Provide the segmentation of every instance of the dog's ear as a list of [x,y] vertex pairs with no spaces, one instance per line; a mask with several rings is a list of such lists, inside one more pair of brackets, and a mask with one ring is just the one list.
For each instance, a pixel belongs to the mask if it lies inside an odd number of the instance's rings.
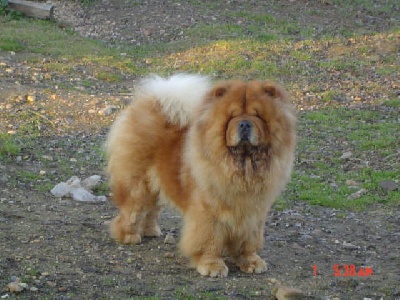
[[217,86],[219,87],[215,87],[213,91],[213,95],[214,97],[219,98],[225,95],[228,89],[228,87],[226,86]]
[[275,99],[282,99],[284,102],[288,98],[287,93],[283,87],[276,83],[271,81],[264,81],[262,84],[262,91],[269,97]]
[[222,97],[226,94],[229,89],[230,85],[229,82],[219,82],[210,90],[205,100],[206,104],[208,102],[212,102],[217,99]]

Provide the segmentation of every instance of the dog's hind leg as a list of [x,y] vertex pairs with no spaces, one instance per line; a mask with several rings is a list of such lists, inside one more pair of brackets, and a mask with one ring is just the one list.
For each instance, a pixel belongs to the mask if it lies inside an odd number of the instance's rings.
[[158,218],[161,210],[160,206],[156,204],[152,210],[146,215],[144,227],[144,236],[151,237],[159,237],[162,233],[160,228],[158,224]]
[[130,188],[128,188],[123,184],[113,183],[113,197],[115,202],[119,208],[119,214],[112,222],[110,228],[111,234],[113,238],[122,243],[131,244],[135,244],[140,243],[144,234],[146,225],[146,220],[148,213],[151,217],[155,202],[154,197],[149,194],[147,188],[141,184],[132,184]]

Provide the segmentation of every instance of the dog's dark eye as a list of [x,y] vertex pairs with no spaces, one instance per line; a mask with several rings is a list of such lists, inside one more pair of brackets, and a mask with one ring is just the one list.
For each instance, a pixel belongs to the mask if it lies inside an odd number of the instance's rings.
[[227,88],[225,87],[220,87],[216,88],[214,92],[214,96],[217,98],[219,98],[225,95],[227,91]]
[[276,93],[276,91],[275,87],[270,86],[266,86],[265,88],[264,86],[264,92],[271,97],[275,97]]
[[267,122],[261,115],[261,113],[260,115],[256,109],[256,113],[255,116],[260,119],[263,123],[267,124]]

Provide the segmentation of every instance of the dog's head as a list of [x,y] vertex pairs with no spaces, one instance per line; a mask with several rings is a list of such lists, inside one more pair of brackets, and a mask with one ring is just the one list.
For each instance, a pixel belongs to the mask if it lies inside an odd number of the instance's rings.
[[214,156],[217,162],[226,162],[228,156],[237,169],[251,169],[255,171],[260,168],[267,167],[268,163],[272,156],[288,149],[292,150],[295,142],[295,116],[291,106],[290,100],[285,90],[278,84],[268,81],[252,81],[248,82],[238,81],[229,81],[219,83],[209,92],[202,105],[197,122],[197,127],[202,137],[202,147],[207,155]]

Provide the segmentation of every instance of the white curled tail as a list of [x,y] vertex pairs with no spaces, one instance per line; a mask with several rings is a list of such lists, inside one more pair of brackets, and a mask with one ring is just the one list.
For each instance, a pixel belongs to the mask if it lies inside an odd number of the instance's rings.
[[205,76],[190,74],[177,74],[168,78],[164,78],[159,76],[154,76],[144,79],[136,91],[136,97],[139,98],[155,97],[159,102],[163,112],[171,123],[178,124],[182,127],[188,125],[193,116],[195,110],[210,88],[211,84],[209,78]]

